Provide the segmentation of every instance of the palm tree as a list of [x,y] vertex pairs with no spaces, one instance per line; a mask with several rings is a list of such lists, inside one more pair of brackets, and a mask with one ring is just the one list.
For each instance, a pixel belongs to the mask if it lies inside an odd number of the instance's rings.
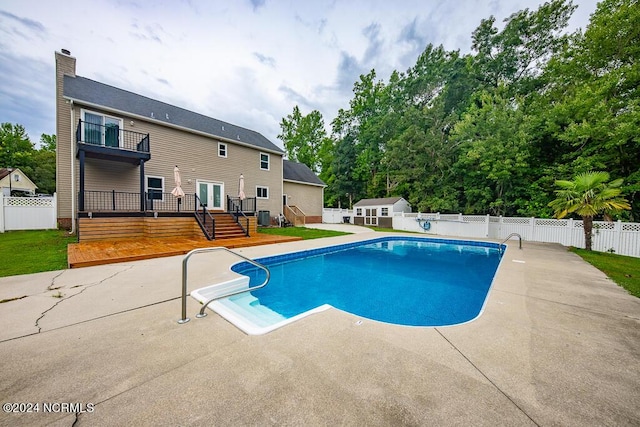
[[590,251],[592,247],[592,239],[593,217],[599,214],[608,214],[617,211],[630,209],[630,205],[627,200],[620,196],[623,179],[617,179],[609,183],[609,172],[585,172],[575,176],[572,181],[560,180],[554,182],[559,189],[555,191],[557,198],[548,204],[553,208],[556,218],[562,218],[570,213],[574,213],[582,217],[585,237],[585,248]]

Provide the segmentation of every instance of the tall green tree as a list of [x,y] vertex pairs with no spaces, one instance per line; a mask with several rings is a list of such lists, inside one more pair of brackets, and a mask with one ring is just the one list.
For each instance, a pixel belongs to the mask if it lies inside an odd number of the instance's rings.
[[326,145],[331,143],[328,140],[324,125],[324,121],[320,112],[315,110],[307,115],[302,115],[298,106],[296,104],[292,113],[282,120],[280,124],[281,132],[277,137],[283,141],[287,155],[290,160],[306,164],[312,171],[319,173],[322,156],[326,157]]
[[33,163],[32,168],[34,174],[30,177],[38,187],[38,192],[46,194],[53,194],[56,190],[56,135],[41,134],[40,148],[34,152],[32,157]]
[[483,213],[487,211],[494,215],[516,214],[519,196],[529,184],[528,173],[530,169],[528,144],[529,138],[525,114],[522,107],[522,100],[509,98],[505,87],[500,86],[495,93],[483,92],[478,95],[478,100],[455,126],[451,141],[461,145],[461,152],[455,167],[463,182],[464,210],[469,213]]
[[609,214],[624,210],[631,209],[626,199],[620,197],[623,180],[619,179],[609,182],[610,176],[607,172],[587,172],[576,175],[572,181],[562,180],[555,181],[559,189],[555,191],[557,198],[548,204],[553,209],[557,218],[562,218],[573,212],[583,218],[583,224],[586,250],[592,250],[592,233],[594,217],[601,214]]
[[610,171],[614,178],[624,177],[632,205],[632,218],[640,218],[640,169],[637,162],[640,157],[640,135],[637,130],[640,126],[640,5],[637,0],[605,0],[599,3],[584,34],[578,33],[562,52],[551,61],[547,70],[546,123],[558,142],[557,146],[562,149],[560,162],[570,164],[573,169],[579,171],[602,169]]
[[18,124],[14,124],[6,122],[0,125],[0,167],[6,167],[19,168],[28,175],[30,174],[33,160],[34,147],[27,134],[23,126]]
[[535,11],[525,9],[515,13],[505,20],[506,24],[500,32],[495,25],[495,17],[484,19],[472,35],[472,49],[477,52],[472,61],[476,76],[485,88],[494,88],[501,84],[508,85],[513,94],[526,94],[535,87],[536,81],[546,63],[563,45],[566,39],[562,32],[576,7],[568,0],[552,0],[543,4]]

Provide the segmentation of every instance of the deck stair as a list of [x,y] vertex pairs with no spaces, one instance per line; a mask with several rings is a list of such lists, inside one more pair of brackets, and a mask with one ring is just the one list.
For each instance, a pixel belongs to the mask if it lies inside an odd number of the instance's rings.
[[231,238],[246,237],[245,233],[241,226],[237,223],[232,215],[224,213],[225,214],[214,214],[215,222],[215,239],[222,239]]

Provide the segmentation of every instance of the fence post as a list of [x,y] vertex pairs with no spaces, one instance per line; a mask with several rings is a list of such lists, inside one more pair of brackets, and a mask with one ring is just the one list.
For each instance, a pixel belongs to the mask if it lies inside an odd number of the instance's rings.
[[530,227],[531,231],[530,240],[532,241],[536,241],[535,238],[535,217],[531,217],[530,220]]
[[569,218],[569,220],[567,223],[568,231],[568,235],[567,242],[564,244],[567,246],[573,246],[578,247],[580,246],[574,243],[573,232],[574,227],[573,222],[573,218]]
[[489,238],[489,234],[490,230],[489,231],[490,223],[490,215],[488,214],[486,215],[485,226],[485,237]]
[[4,209],[5,211],[4,202],[4,195],[2,189],[0,189],[0,233],[4,233],[5,232],[5,228]]
[[622,228],[622,225],[620,220],[619,220],[615,223],[614,230],[614,248],[615,253],[619,253],[620,249],[620,244]]

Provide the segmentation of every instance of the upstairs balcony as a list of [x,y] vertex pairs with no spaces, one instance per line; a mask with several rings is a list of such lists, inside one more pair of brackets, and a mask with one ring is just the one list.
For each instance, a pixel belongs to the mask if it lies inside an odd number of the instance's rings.
[[79,120],[76,131],[77,155],[83,152],[85,157],[129,163],[137,165],[150,159],[150,141],[149,134],[145,134],[137,132],[122,129],[118,124],[112,123],[108,123],[105,125]]

